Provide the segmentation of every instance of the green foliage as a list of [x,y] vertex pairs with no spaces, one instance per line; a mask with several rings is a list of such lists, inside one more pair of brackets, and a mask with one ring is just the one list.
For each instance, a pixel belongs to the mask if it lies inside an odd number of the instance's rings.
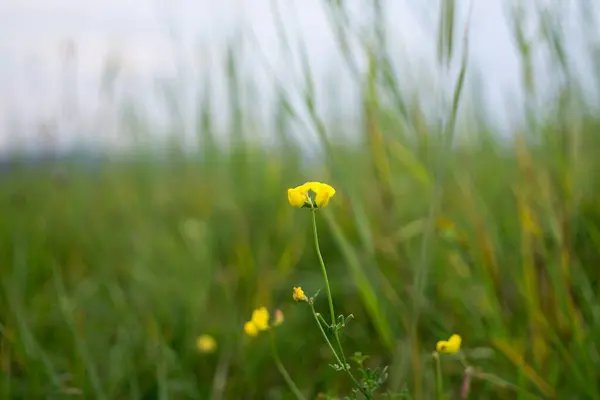
[[[332,338],[336,335],[350,355],[359,349],[370,358],[355,357],[359,379],[368,391],[390,399],[434,399],[435,369],[430,357],[436,342],[457,331],[463,338],[465,360],[447,359],[441,364],[447,398],[458,398],[468,370],[471,399],[581,398],[600,399],[597,373],[600,327],[599,292],[600,205],[599,110],[589,104],[565,70],[559,97],[546,114],[535,111],[531,52],[534,43],[521,24],[523,11],[515,11],[514,28],[522,55],[524,84],[528,90],[527,124],[502,142],[499,130],[484,121],[456,121],[469,141],[454,141],[454,129],[429,120],[418,104],[402,97],[384,48],[369,48],[370,70],[356,78],[365,87],[360,143],[342,143],[330,133],[338,129],[321,118],[310,84],[303,95],[303,110],[294,110],[285,87],[281,88],[281,106],[273,117],[278,128],[276,149],[254,143],[246,131],[244,106],[232,98],[232,133],[236,138],[228,148],[218,145],[218,133],[207,105],[197,129],[202,151],[189,156],[175,150],[160,163],[141,156],[126,162],[108,162],[89,168],[59,162],[34,170],[19,165],[2,175],[0,234],[0,397],[20,399],[78,396],[102,399],[291,399],[288,387],[273,363],[267,341],[246,338],[241,328],[251,310],[261,305],[282,310],[286,320],[277,330],[277,345],[282,363],[306,398],[336,398],[351,394],[352,382],[339,363],[339,373],[329,366],[335,363],[314,321]],[[307,210],[294,210],[286,202],[286,189],[308,180],[326,181],[338,191],[316,223],[338,318],[330,323],[315,317],[291,300],[291,287],[302,285],[310,294],[324,289]],[[301,112],[308,112],[307,128],[317,133],[322,151],[308,161],[287,130]],[[456,54],[458,25],[445,14],[439,18],[448,38],[440,34],[441,67],[465,60]],[[567,68],[559,28],[546,18],[543,31],[554,49],[557,68]],[[348,34],[342,2],[328,2],[338,41]],[[233,47],[227,59],[231,97],[237,97],[241,78]],[[218,341],[215,354],[199,353],[194,344],[200,334],[210,334]],[[459,103],[453,90],[453,102],[442,111],[452,123]],[[315,297],[315,307],[328,317],[326,296]],[[458,2],[448,2],[445,13],[459,13]],[[345,43],[339,43],[350,65],[355,65]],[[301,75],[314,86],[309,68]]]

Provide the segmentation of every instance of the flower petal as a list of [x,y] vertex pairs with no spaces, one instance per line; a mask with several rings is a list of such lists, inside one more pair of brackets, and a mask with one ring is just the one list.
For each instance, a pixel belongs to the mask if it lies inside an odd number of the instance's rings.
[[251,337],[255,337],[258,335],[259,331],[255,324],[251,321],[247,321],[244,325],[244,331],[247,335]]
[[300,208],[304,206],[307,200],[307,192],[302,190],[301,187],[295,187],[297,188],[292,188],[288,189],[288,200],[291,206],[295,207]]
[[253,311],[252,317],[251,319],[252,323],[256,326],[259,331],[263,331],[269,329],[269,313],[266,307],[261,307]]
[[324,207],[328,205],[329,199],[335,195],[336,191],[332,186],[320,182],[318,188],[316,192],[315,202],[318,207]]
[[438,341],[436,345],[436,351],[439,353],[456,353],[460,350],[462,341],[461,337],[457,334],[453,334],[448,341]]

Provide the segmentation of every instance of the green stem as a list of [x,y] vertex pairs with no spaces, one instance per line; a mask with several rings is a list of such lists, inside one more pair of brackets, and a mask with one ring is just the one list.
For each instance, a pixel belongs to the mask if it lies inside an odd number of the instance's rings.
[[321,314],[319,313],[315,314],[317,315],[318,319],[322,324],[323,326],[327,326],[328,327],[329,325],[325,320]]
[[300,391],[281,362],[279,355],[276,348],[274,335],[272,331],[270,332],[271,351],[276,365],[279,371],[290,388],[298,400],[305,400],[305,398]]
[[435,352],[433,355],[436,365],[436,392],[437,398],[438,400],[442,400],[444,399],[443,388],[443,384],[441,370],[441,366],[440,357],[439,353]]
[[346,362],[341,360],[323,328],[323,327],[319,320],[317,312],[315,311],[314,304],[309,302],[313,315],[318,326],[327,344],[334,356],[336,360],[343,368],[355,384],[368,400],[373,398],[370,395],[362,386],[346,366]]
[[336,320],[332,297],[331,290],[329,282],[326,268],[320,249],[318,237],[316,218],[316,208],[312,208],[311,211],[312,212],[313,230],[315,244],[315,248],[317,253],[326,287],[330,312],[331,316],[331,327],[334,331],[334,335],[336,340],[336,343],[339,348],[340,354],[345,366],[346,360],[345,355],[339,338],[339,334],[336,328]]
[[320,249],[318,237],[316,218],[316,208],[311,208],[315,247],[326,287],[331,318],[331,329],[333,330],[336,343],[339,348],[339,356],[326,334],[319,320],[313,304],[309,303],[316,321],[327,343],[339,364],[340,364],[350,377],[355,384],[367,399],[372,399],[371,395],[364,389],[347,367],[347,363],[336,326],[335,314],[330,286],[326,268]]
[[[318,326],[326,342],[333,354],[337,362],[345,369],[345,363],[343,363],[332,344],[324,330],[322,324],[319,319],[319,315],[316,311],[313,304],[309,302],[313,315]],[[351,376],[355,382],[356,382],[355,378],[351,375]]]

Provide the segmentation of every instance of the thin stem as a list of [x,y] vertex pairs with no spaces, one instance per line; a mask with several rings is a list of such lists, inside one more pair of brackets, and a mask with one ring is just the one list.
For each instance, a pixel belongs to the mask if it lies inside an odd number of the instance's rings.
[[343,368],[355,384],[368,400],[373,398],[370,395],[362,386],[346,366],[346,362],[341,360],[323,328],[323,327],[319,320],[318,315],[315,309],[313,303],[309,302],[310,307],[316,322],[327,344],[334,356],[336,360]]
[[342,345],[340,340],[338,331],[336,328],[336,320],[332,297],[331,290],[328,278],[326,267],[321,253],[319,244],[317,227],[316,218],[316,208],[311,208],[315,246],[326,287],[330,312],[331,316],[331,327],[334,331],[334,335],[340,352],[341,357],[344,362],[344,366],[346,364],[346,360]]
[[333,303],[326,267],[321,253],[319,244],[316,219],[316,214],[317,208],[311,207],[315,247],[318,257],[326,287],[331,317],[331,325],[337,345],[339,348],[339,355],[335,350],[325,332],[312,303],[309,302],[314,317],[327,343],[339,364],[340,364],[367,399],[372,399],[371,395],[364,389],[347,367],[346,359],[343,350],[336,325],[335,313]]
[[328,326],[330,325],[328,324],[320,313],[317,313],[318,320],[323,324],[321,325]]
[[305,400],[305,398],[297,387],[287,371],[283,365],[278,354],[275,343],[275,337],[272,331],[270,333],[271,351],[276,365],[279,371],[290,388],[298,400]]
[[441,370],[441,366],[440,357],[439,355],[436,351],[433,355],[436,365],[436,392],[437,398],[438,400],[442,400],[444,399],[443,388],[443,384]]
[[313,230],[315,246],[324,279],[326,287],[327,292],[330,311],[331,315],[332,325],[335,325],[335,315],[332,298],[330,286],[326,269],[323,258],[321,253],[319,244],[317,228],[316,219],[316,209],[312,209]]
[[[318,326],[326,342],[333,354],[337,362],[346,369],[344,364],[338,355],[337,352],[331,343],[331,342],[327,336],[319,319],[319,316],[315,309],[313,304],[309,302],[313,315]],[[357,382],[356,381],[352,375],[351,376],[355,382]]]
[[462,400],[464,400],[468,399],[471,386],[472,377],[474,371],[472,367],[467,367],[464,372],[462,385],[461,386],[461,391],[460,395]]

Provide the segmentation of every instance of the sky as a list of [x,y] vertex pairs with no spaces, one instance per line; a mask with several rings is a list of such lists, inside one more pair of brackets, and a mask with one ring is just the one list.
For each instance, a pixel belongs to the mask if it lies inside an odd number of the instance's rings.
[[[203,82],[210,81],[216,117],[227,120],[226,86],[222,85],[227,44],[233,41],[240,46],[245,74],[254,78],[257,91],[244,91],[247,106],[267,119],[272,112],[273,83],[285,82],[286,89],[293,91],[302,86],[302,71],[297,58],[287,56],[273,15],[276,3],[288,36],[305,43],[317,89],[318,108],[325,114],[352,115],[361,87],[352,77],[339,53],[323,7],[324,0],[168,0],[3,0],[0,4],[0,152],[7,152],[18,143],[52,143],[57,146],[68,146],[79,142],[125,146],[129,143],[119,123],[117,101],[132,98],[134,108],[145,110],[156,127],[156,135],[168,135],[163,115],[167,115],[164,93],[158,89],[166,86],[182,117],[182,131],[192,132],[197,108],[196,98]],[[506,17],[508,0],[473,0],[470,34],[470,71],[478,71],[485,79],[477,81],[485,101],[498,121],[510,120],[510,108],[522,101],[519,58]],[[436,32],[438,3],[432,0],[387,0],[385,10],[386,25],[391,51],[400,81],[420,93],[426,94],[440,84],[435,67]],[[366,0],[346,0],[352,18],[361,26],[369,26],[372,15]],[[572,57],[585,64],[576,33],[569,36]],[[458,0],[459,26],[465,21],[469,2]],[[541,88],[553,86],[542,68],[535,71]],[[581,25],[581,18],[570,12],[564,23],[575,28]],[[357,50],[358,65],[365,65]],[[596,7],[592,12],[598,16],[600,8]]]

